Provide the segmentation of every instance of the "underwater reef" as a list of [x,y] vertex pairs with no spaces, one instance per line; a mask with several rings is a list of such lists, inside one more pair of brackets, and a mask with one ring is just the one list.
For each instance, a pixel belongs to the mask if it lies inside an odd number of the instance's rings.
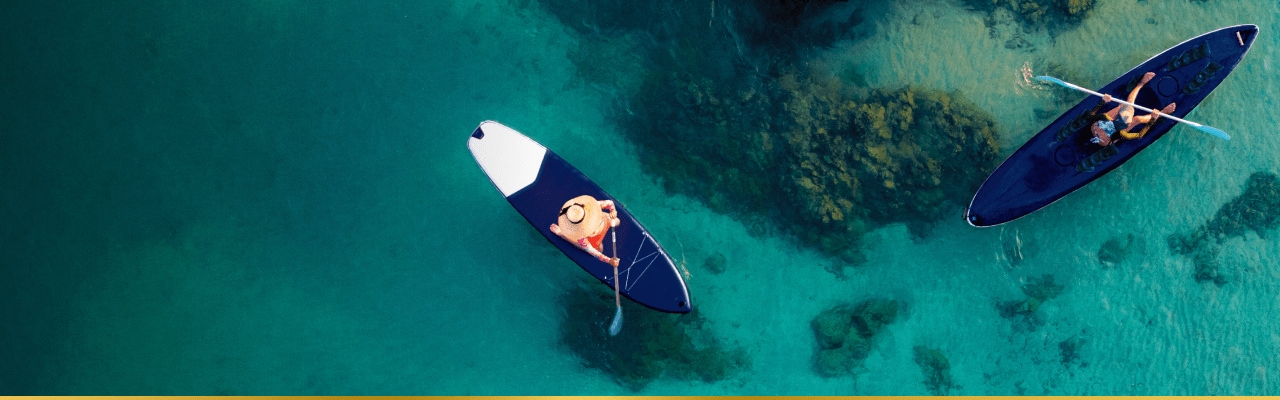
[[[1095,4],[1095,0],[964,0],[963,3],[972,9],[992,14],[997,10],[1002,9],[1010,11],[1021,24],[1027,29],[1034,29],[1042,27],[1053,29],[1059,29],[1079,24],[1084,19]],[[989,16],[988,25],[992,24]]]
[[852,375],[862,362],[867,357],[876,335],[885,326],[894,322],[899,311],[899,305],[896,301],[885,299],[870,299],[856,305],[846,304],[838,305],[822,312],[811,321],[819,347],[814,358],[816,372],[824,376],[831,377],[845,375]]
[[728,347],[714,336],[696,309],[688,314],[672,314],[655,311],[628,300],[623,299],[624,325],[617,336],[609,336],[607,330],[615,312],[614,293],[593,282],[583,281],[575,288],[564,293],[559,301],[567,314],[560,325],[560,344],[581,360],[585,366],[605,372],[621,385],[635,391],[639,391],[656,379],[664,378],[716,382],[727,378],[751,365],[744,349]]
[[1103,243],[1098,252],[1098,259],[1104,268],[1110,268],[1115,266],[1127,259],[1132,252],[1132,247],[1135,242],[1135,237],[1132,233],[1121,236],[1113,237]]
[[922,382],[931,394],[937,396],[946,396],[953,389],[963,389],[955,383],[950,372],[950,362],[940,350],[923,346],[914,346],[913,351],[913,360],[920,368],[926,379]]
[[866,229],[897,222],[906,223],[914,235],[925,236],[931,223],[956,211],[946,204],[964,204],[994,163],[998,150],[994,120],[958,94],[913,87],[894,89],[873,89],[858,95],[842,94],[841,81],[815,73],[803,78],[788,74],[779,79],[786,118],[778,122],[786,148],[782,162],[788,173],[779,184],[789,204],[804,206],[791,215],[782,215],[795,228],[791,232],[807,243],[817,243],[825,253],[840,255],[850,251]]
[[1221,271],[1217,256],[1222,243],[1229,239],[1242,236],[1251,231],[1264,239],[1268,237],[1268,231],[1280,226],[1280,179],[1274,174],[1263,172],[1254,172],[1247,180],[1243,193],[1224,204],[1210,220],[1189,233],[1170,235],[1166,241],[1173,252],[1192,258],[1195,269],[1194,276],[1197,282],[1213,282],[1220,287],[1229,281],[1227,274]]
[[[845,0],[753,0],[755,13],[743,13],[747,17],[737,27],[745,32],[752,44],[764,46],[775,46],[784,50],[799,42],[814,47],[826,47],[838,40],[853,37],[849,33],[852,28],[864,21],[858,5],[873,1]],[[752,19],[757,16],[759,20]]]
[[1055,283],[1053,274],[1046,274],[1039,278],[1033,277],[1028,278],[1028,282],[1021,287],[1022,292],[1027,296],[1025,300],[1015,301],[1006,301],[998,302],[996,307],[1002,317],[1015,321],[1015,325],[1028,331],[1033,331],[1044,323],[1036,312],[1043,304],[1043,303],[1056,297],[1064,291],[1065,286]]
[[891,223],[905,223],[916,236],[926,236],[930,225],[945,216],[955,215],[994,166],[998,152],[997,129],[992,116],[959,94],[921,87],[866,88],[864,83],[844,80],[828,69],[811,63],[806,55],[847,34],[827,35],[826,31],[847,32],[861,21],[855,3],[824,0],[757,0],[749,2],[656,1],[628,7],[633,2],[542,0],[545,9],[582,35],[584,44],[569,54],[584,81],[618,97],[613,119],[640,156],[644,170],[657,178],[668,191],[696,198],[712,210],[739,218],[755,236],[778,231],[804,245],[854,265],[862,262],[861,236],[868,230]]
[[1064,340],[1059,343],[1059,348],[1061,355],[1061,362],[1064,367],[1069,367],[1072,365],[1078,365],[1082,368],[1088,367],[1088,362],[1081,361],[1080,353],[1081,349],[1087,342],[1087,340],[1077,335]]
[[705,269],[715,275],[719,275],[725,271],[728,263],[725,255],[719,252],[715,252],[705,260],[704,265]]

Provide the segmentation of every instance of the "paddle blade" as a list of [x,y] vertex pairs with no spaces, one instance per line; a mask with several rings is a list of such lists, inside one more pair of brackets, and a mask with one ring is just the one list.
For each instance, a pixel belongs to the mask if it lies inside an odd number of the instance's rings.
[[1225,140],[1230,140],[1230,136],[1223,131],[1214,127],[1205,125],[1198,124],[1194,124],[1193,127],[1199,130],[1210,134],[1216,136]]
[[1037,76],[1034,78],[1040,81],[1045,82],[1056,84],[1060,86],[1067,87],[1071,87],[1073,86],[1057,78],[1050,76]]
[[623,316],[621,307],[618,307],[609,328],[609,332],[610,336],[615,336],[619,333],[622,326],[623,320]]

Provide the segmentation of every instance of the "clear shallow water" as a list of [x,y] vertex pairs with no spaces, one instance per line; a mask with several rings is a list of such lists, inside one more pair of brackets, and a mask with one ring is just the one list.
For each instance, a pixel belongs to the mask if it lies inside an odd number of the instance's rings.
[[[1263,32],[1242,64],[1190,117],[1233,133],[1229,143],[1180,127],[1117,171],[1042,211],[1001,228],[980,230],[946,221],[927,239],[913,240],[902,225],[878,229],[867,240],[868,263],[837,279],[825,269],[833,262],[779,238],[753,238],[742,224],[682,196],[670,196],[645,173],[609,117],[616,94],[580,81],[566,55],[581,39],[532,4],[470,1],[374,4],[282,0],[187,5],[137,3],[62,5],[6,3],[0,100],[0,248],[0,394],[630,394],[601,372],[585,368],[558,343],[559,295],[581,270],[545,243],[496,193],[465,150],[464,139],[480,120],[496,119],[536,138],[599,181],[632,210],[672,253],[691,265],[690,290],[713,332],[747,350],[754,367],[718,384],[658,379],[641,394],[924,394],[923,375],[910,355],[917,344],[944,350],[961,394],[1278,394],[1280,241],[1251,234],[1228,241],[1221,249],[1222,264],[1241,279],[1222,287],[1194,282],[1190,258],[1169,253],[1164,237],[1193,229],[1238,194],[1250,172],[1278,172],[1275,59],[1277,3],[1264,1],[1118,1],[1102,3],[1080,27],[1057,34],[1025,33],[1033,52],[1004,48],[1003,29],[993,39],[980,16],[943,1],[906,8],[883,6],[861,40],[838,43],[819,57],[834,70],[853,65],[873,87],[915,83],[962,92],[1001,121],[1006,154],[1044,125],[1033,110],[1054,107],[1048,96],[1018,84],[1020,66],[1053,60],[1099,84],[1175,43],[1222,26],[1255,22]],[[813,372],[812,317],[833,304],[878,295],[900,299],[908,308],[875,345],[857,377],[823,378]],[[1046,325],[1029,332],[998,316],[993,301],[1018,299],[1025,278],[1052,272],[1067,290],[1038,310]],[[1101,269],[1095,256],[1103,241],[1120,232],[1137,234],[1136,254],[1116,268]],[[1029,257],[1013,269],[1001,258],[1002,238],[1015,232],[1027,243]],[[1079,356],[1088,366],[1063,366],[1058,343],[1074,336],[1088,339]],[[729,270],[716,276],[699,267],[713,251],[729,255]]]

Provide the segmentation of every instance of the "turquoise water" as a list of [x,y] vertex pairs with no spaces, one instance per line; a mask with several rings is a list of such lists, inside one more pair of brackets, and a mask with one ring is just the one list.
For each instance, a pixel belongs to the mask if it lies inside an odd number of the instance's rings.
[[[809,63],[836,71],[854,66],[870,86],[919,85],[961,92],[1001,122],[1002,159],[1049,121],[1034,117],[1035,109],[1066,109],[1045,91],[1022,83],[1021,68],[1052,60],[1097,86],[1174,43],[1223,26],[1254,22],[1263,32],[1239,68],[1190,117],[1233,133],[1229,143],[1180,127],[1121,168],[1063,200],[1002,228],[974,229],[956,219],[944,221],[926,238],[913,238],[902,224],[880,227],[865,238],[866,264],[848,268],[784,238],[753,235],[740,220],[711,212],[695,199],[669,193],[643,170],[612,115],[626,98],[611,87],[584,83],[569,56],[584,37],[530,1],[357,2],[268,0],[186,3],[137,1],[72,4],[14,0],[1,5],[0,169],[0,394],[633,394],[602,371],[585,367],[558,339],[564,311],[556,300],[583,272],[534,233],[494,190],[463,145],[481,120],[495,119],[526,133],[563,156],[625,203],[680,262],[688,260],[690,292],[711,333],[747,351],[752,366],[718,382],[657,379],[639,394],[926,394],[923,371],[911,358],[916,345],[939,349],[949,357],[956,394],[1280,394],[1280,239],[1251,234],[1225,241],[1218,257],[1236,280],[1221,286],[1194,281],[1192,261],[1167,249],[1166,236],[1194,229],[1235,196],[1253,171],[1280,172],[1279,117],[1271,110],[1280,100],[1274,71],[1278,3],[1266,0],[1122,0],[1102,2],[1080,25],[1059,32],[1023,31],[1005,15],[988,27],[983,15],[946,1],[869,5],[859,36],[816,51]],[[834,304],[875,296],[898,299],[905,309],[876,341],[858,374],[828,379],[813,372],[813,317]],[[1066,291],[1037,310],[1043,325],[1031,330],[1000,316],[993,302],[1020,298],[1020,285],[1041,274],[1054,274]],[[1100,268],[1096,253],[1105,240],[1123,232],[1135,234],[1134,254],[1113,268]],[[1060,342],[1083,337],[1078,363],[1062,363]],[[717,251],[729,257],[722,275],[703,270],[701,261]],[[1025,259],[1013,266],[1003,250],[1013,238],[1023,243]],[[1009,49],[1005,43],[1017,34],[1035,49]]]

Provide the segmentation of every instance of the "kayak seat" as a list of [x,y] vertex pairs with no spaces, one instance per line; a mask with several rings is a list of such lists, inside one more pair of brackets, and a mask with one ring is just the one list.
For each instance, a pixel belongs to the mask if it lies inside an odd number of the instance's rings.
[[1091,171],[1096,167],[1118,153],[1118,148],[1113,144],[1103,148],[1086,158],[1079,164],[1075,167],[1078,172],[1084,172]]
[[1193,63],[1210,55],[1210,51],[1207,40],[1198,46],[1187,50],[1170,60],[1163,70],[1166,72],[1171,71]]
[[1211,60],[1200,72],[1196,74],[1183,90],[1183,95],[1191,95],[1199,91],[1204,84],[1209,82],[1219,70],[1221,70],[1222,66]]
[[1055,137],[1055,142],[1061,142],[1070,137],[1074,133],[1084,128],[1088,125],[1087,121],[1089,112],[1084,112],[1079,115],[1069,123],[1063,126],[1057,133]]

